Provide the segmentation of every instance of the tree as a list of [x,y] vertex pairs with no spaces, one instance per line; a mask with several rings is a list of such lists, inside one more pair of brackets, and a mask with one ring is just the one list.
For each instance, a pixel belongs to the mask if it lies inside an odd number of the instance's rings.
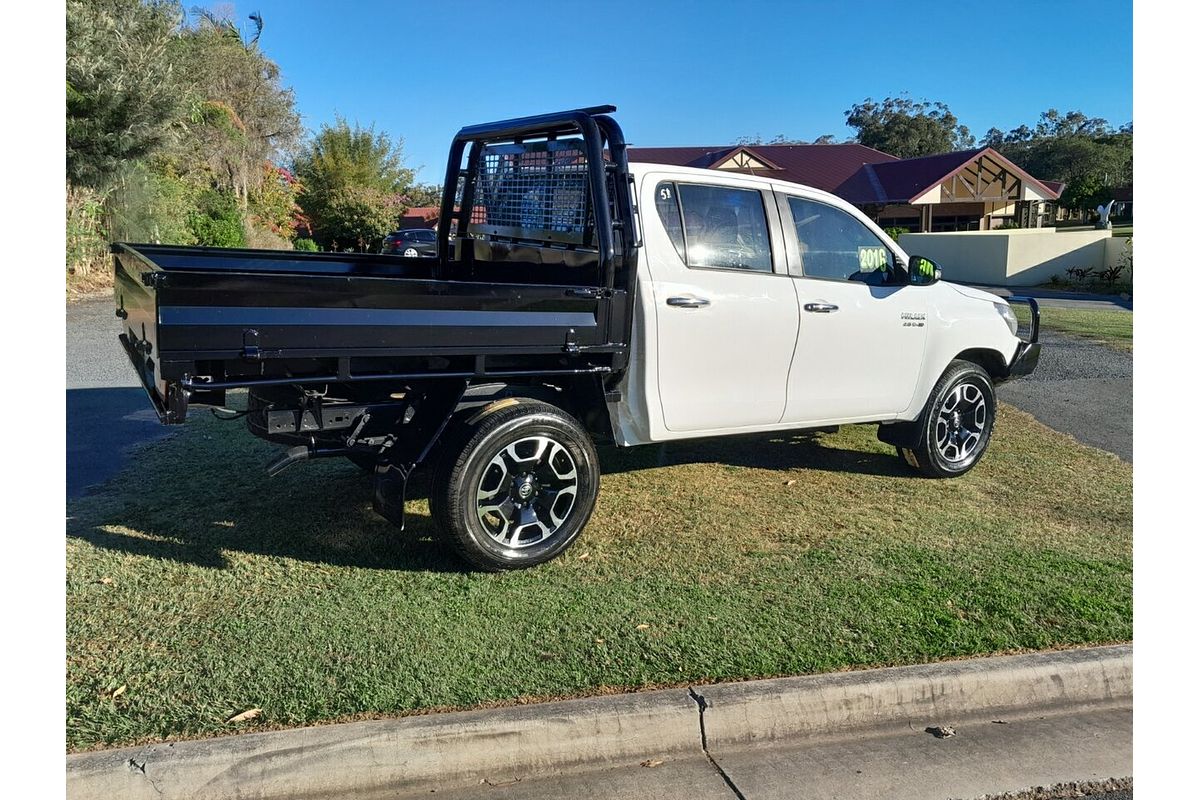
[[796,145],[819,144],[832,144],[836,142],[835,137],[831,134],[822,135],[812,142],[796,138],[788,138],[782,134],[778,134],[768,141],[764,141],[760,133],[753,136],[741,136],[734,143],[739,146],[772,145]]
[[440,207],[442,200],[443,189],[441,185],[431,184],[416,184],[407,189],[402,199],[405,205],[410,208],[421,207]]
[[1066,185],[1059,201],[1064,207],[1089,210],[1112,198],[1113,189],[1132,184],[1132,123],[1115,130],[1103,119],[1090,117],[1076,110],[1062,115],[1054,108],[1042,113],[1038,123],[1032,128],[1022,125],[997,138],[998,129],[989,130],[987,142],[1035,177],[1065,181]]
[[392,140],[386,133],[376,133],[373,127],[351,126],[340,116],[333,125],[323,125],[320,131],[301,148],[295,160],[294,171],[304,187],[298,201],[306,217],[311,221],[314,238],[325,246],[350,244],[363,248],[371,247],[392,229],[407,206],[404,196],[410,188],[413,173],[403,165],[401,142]]
[[247,209],[251,192],[259,188],[264,177],[263,163],[283,161],[298,145],[302,129],[292,90],[282,86],[279,67],[262,53],[258,44],[262,31],[262,17],[250,15],[255,25],[253,37],[246,42],[233,22],[209,11],[198,11],[196,22],[183,28],[168,53],[177,73],[187,76],[184,99],[187,112],[182,140],[173,157],[182,171],[198,172],[195,179],[233,191],[244,214]]
[[177,3],[159,0],[68,0],[66,11],[66,155],[67,179],[76,184],[103,190],[109,187],[125,162],[144,158],[162,146],[169,138],[180,111],[180,95],[177,78],[165,53],[175,37],[182,13]]
[[868,98],[845,112],[847,125],[856,130],[856,142],[902,158],[911,158],[967,149],[973,146],[974,140],[966,126],[960,124],[946,104],[925,100],[915,101],[907,97],[888,97],[880,103]]
[[306,187],[306,193],[311,196],[346,186],[370,187],[389,194],[402,194],[412,182],[413,172],[403,166],[401,140],[394,141],[385,133],[376,133],[373,126],[363,128],[357,124],[352,128],[344,118],[338,117],[333,125],[324,124],[317,134],[301,148],[295,159],[295,173]]
[[318,239],[331,245],[344,248],[349,246],[363,252],[377,250],[382,244],[383,238],[394,229],[404,209],[396,196],[385,193],[374,187],[350,185],[336,188],[324,198],[316,224]]

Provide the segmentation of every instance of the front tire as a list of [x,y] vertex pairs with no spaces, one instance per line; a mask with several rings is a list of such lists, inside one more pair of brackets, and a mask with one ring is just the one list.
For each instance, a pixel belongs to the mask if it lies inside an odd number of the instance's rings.
[[935,386],[919,420],[920,440],[915,448],[897,447],[898,455],[921,474],[933,478],[951,478],[965,474],[979,462],[988,446],[995,419],[996,401],[990,376],[982,367],[970,361],[954,360]]
[[523,398],[514,405],[508,405],[463,422],[448,442],[438,465],[430,495],[431,510],[446,542],[464,559],[484,571],[500,571],[531,567],[549,561],[567,549],[581,532],[592,514],[599,488],[598,460],[592,440],[573,418],[553,405]]

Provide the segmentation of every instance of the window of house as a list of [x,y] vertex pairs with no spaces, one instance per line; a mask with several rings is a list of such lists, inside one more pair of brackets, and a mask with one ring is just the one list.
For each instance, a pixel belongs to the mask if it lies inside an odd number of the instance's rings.
[[788,202],[792,214],[799,243],[798,263],[790,264],[792,273],[808,277],[860,281],[876,286],[894,282],[898,279],[893,252],[867,227],[855,217],[836,207],[798,197],[789,197]]

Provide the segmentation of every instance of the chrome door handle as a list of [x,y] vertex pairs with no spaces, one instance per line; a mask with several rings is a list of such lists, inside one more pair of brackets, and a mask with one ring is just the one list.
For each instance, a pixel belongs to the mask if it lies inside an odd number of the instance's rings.
[[710,300],[703,298],[680,296],[666,298],[666,302],[668,306],[685,308],[702,308],[710,305]]
[[813,303],[808,303],[803,306],[805,311],[819,313],[829,313],[837,311],[839,307],[837,305],[823,302],[817,302]]

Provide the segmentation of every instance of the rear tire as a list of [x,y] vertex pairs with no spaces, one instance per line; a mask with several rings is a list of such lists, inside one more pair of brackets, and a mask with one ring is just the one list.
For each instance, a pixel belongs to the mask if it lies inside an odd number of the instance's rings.
[[549,561],[567,549],[581,533],[593,511],[599,487],[598,461],[593,441],[574,419],[557,406],[522,398],[514,405],[508,405],[461,422],[446,440],[430,492],[430,508],[445,541],[464,559],[481,570],[497,571],[527,568]]
[[934,478],[950,478],[963,475],[975,466],[986,451],[995,420],[996,403],[990,376],[982,367],[970,361],[954,360],[934,387],[919,420],[920,440],[915,448],[896,447],[898,455],[924,476]]

